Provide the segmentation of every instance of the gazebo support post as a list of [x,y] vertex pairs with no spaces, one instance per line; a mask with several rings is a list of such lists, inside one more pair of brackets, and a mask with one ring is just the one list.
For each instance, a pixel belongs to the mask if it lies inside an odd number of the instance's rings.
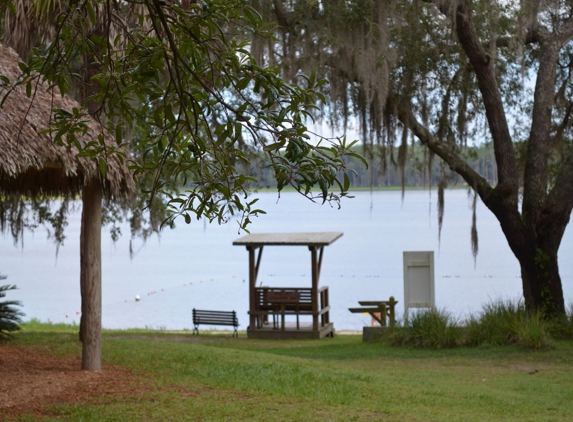
[[[318,330],[318,285],[320,273],[320,269],[322,261],[322,254],[323,248],[318,248],[314,246],[309,246],[311,253],[311,261],[312,283],[311,290],[312,302],[313,324],[313,330],[316,331]],[[317,257],[317,249],[320,249],[320,258]]]
[[81,306],[80,339],[83,343],[82,352],[82,370],[99,371],[102,367],[101,338],[102,292],[101,279],[101,257],[102,189],[99,179],[94,179],[84,187],[82,198],[82,210],[80,244],[80,268]]
[[[247,249],[249,252],[249,286],[250,298],[249,309],[251,310],[250,314],[249,323],[249,327],[253,330],[257,328],[256,323],[256,316],[254,312],[256,309],[256,305],[257,299],[255,295],[256,281],[258,276],[258,272],[260,265],[263,250],[263,246],[248,246]],[[256,249],[260,249],[258,255],[255,260],[255,255]]]

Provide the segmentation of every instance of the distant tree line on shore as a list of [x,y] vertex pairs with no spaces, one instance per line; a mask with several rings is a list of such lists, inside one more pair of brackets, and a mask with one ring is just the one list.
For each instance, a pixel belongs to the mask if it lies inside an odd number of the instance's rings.
[[[362,155],[369,163],[368,169],[358,158],[350,157],[345,158],[346,166],[353,171],[349,174],[351,187],[356,188],[383,187],[397,187],[402,186],[402,172],[398,164],[399,152],[397,148],[392,151],[376,146],[356,146],[355,151]],[[451,172],[443,162],[437,157],[431,161],[430,167],[424,155],[427,151],[417,143],[411,145],[407,160],[403,169],[404,186],[411,187],[437,186],[441,175],[444,171],[448,176],[448,184],[452,186],[464,184],[463,180],[458,174]],[[497,168],[491,143],[473,147],[468,147],[465,153],[472,168],[486,179],[491,184],[495,186],[497,182]],[[258,181],[256,188],[272,188],[277,186],[268,159],[263,158],[256,161],[253,167],[253,172]]]

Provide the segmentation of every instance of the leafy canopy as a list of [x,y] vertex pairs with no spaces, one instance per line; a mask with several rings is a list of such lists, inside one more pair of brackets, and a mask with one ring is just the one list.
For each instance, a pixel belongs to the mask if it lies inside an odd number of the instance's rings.
[[[343,157],[347,155],[357,156],[345,139],[312,139],[306,123],[312,120],[317,101],[325,101],[318,88],[325,83],[314,74],[297,76],[296,83],[287,83],[280,77],[278,66],[260,66],[250,52],[250,40],[255,36],[271,37],[272,27],[264,24],[261,14],[241,0],[115,2],[110,0],[94,0],[67,4],[55,1],[49,23],[54,26],[54,37],[43,47],[34,48],[27,64],[21,64],[22,75],[15,85],[25,85],[28,95],[33,95],[36,81],[43,79],[62,93],[86,92],[83,103],[109,133],[114,134],[118,146],[130,144],[132,155],[126,158],[136,178],[149,180],[146,190],[151,199],[160,192],[167,199],[169,222],[181,214],[188,223],[195,216],[223,222],[237,213],[240,227],[245,230],[252,216],[262,212],[248,194],[256,180],[251,174],[253,151],[264,152],[269,158],[276,177],[279,191],[289,184],[312,200],[338,202],[347,192],[350,184]],[[83,132],[86,109],[55,110],[51,129],[57,143],[80,146],[76,137]],[[98,161],[102,175],[106,170],[106,158],[117,151],[95,140],[79,153]],[[320,188],[319,194],[310,190],[315,185]],[[131,137],[135,129],[141,136]],[[31,2],[39,7],[41,1]]]

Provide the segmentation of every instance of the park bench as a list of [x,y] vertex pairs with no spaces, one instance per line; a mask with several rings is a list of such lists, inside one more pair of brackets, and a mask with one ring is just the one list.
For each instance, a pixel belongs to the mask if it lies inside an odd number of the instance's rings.
[[234,331],[233,336],[238,336],[238,331],[239,322],[235,311],[223,311],[199,310],[194,308],[192,312],[194,325],[193,334],[199,334],[199,325],[215,325],[234,326]]
[[[273,328],[278,329],[285,330],[285,315],[292,315],[296,316],[296,324],[297,330],[300,329],[299,315],[314,315],[313,308],[312,289],[308,288],[275,288],[263,287],[255,289],[256,301],[256,310],[252,313],[257,316],[258,327],[259,329],[270,314],[273,319]],[[324,326],[328,322],[328,315],[330,308],[328,304],[328,288],[325,286],[317,290],[320,300],[320,307],[317,303],[317,314],[321,320],[321,326]]]

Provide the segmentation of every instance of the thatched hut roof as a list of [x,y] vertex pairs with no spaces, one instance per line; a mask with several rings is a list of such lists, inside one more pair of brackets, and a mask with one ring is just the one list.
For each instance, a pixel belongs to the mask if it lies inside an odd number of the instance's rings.
[[[49,127],[52,109],[59,108],[71,111],[75,107],[80,108],[79,104],[68,96],[62,97],[59,93],[47,91],[47,84],[39,84],[33,99],[26,97],[25,86],[21,86],[11,93],[0,110],[0,192],[11,194],[20,194],[28,196],[45,195],[61,195],[80,194],[87,183],[96,176],[101,178],[97,164],[93,159],[75,156],[78,152],[74,146],[71,150],[54,143],[49,133],[40,133]],[[134,191],[134,182],[126,163],[122,163],[115,154],[107,158],[106,177],[103,181],[104,191],[109,195],[115,196]],[[16,80],[21,72],[17,63],[21,61],[15,50],[0,44],[0,74],[9,78],[12,83]],[[93,119],[86,117],[89,130],[80,140],[84,145],[91,141],[96,141],[103,128]],[[107,135],[104,140],[109,146],[114,145],[115,141]],[[0,99],[5,94],[0,85]]]

